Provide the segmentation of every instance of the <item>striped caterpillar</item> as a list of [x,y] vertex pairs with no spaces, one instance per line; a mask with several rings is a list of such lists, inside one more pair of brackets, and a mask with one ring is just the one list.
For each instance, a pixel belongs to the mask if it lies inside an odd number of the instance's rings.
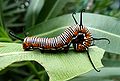
[[68,27],[63,33],[56,37],[51,38],[47,38],[31,37],[27,37],[24,39],[18,37],[11,32],[9,32],[11,36],[12,36],[18,39],[23,41],[23,49],[26,50],[34,49],[47,50],[64,50],[66,52],[68,51],[71,44],[73,44],[73,46],[75,50],[80,52],[82,51],[86,51],[86,52],[91,63],[94,69],[98,72],[101,70],[97,70],[94,65],[90,57],[88,50],[89,47],[94,44],[94,40],[108,40],[110,44],[110,42],[109,39],[105,38],[93,38],[92,35],[87,28],[82,25],[82,12],[86,10],[83,9],[80,14],[80,23],[79,25],[75,18],[73,13],[72,16],[76,24],[76,25]]

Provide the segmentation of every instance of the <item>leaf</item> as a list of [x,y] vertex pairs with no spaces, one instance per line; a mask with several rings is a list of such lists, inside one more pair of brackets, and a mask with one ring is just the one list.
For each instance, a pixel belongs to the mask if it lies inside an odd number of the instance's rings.
[[[115,54],[120,54],[120,49],[119,51],[120,47],[119,45],[120,37],[120,20],[117,19],[117,18],[106,16],[96,14],[84,13],[83,16],[83,25],[89,29],[93,36],[94,37],[98,37],[96,38],[103,37],[107,38],[112,42],[108,45],[107,43],[109,42],[105,41],[101,41],[94,43],[98,46],[104,49],[108,52],[117,53]],[[57,32],[58,33],[54,33],[54,37],[56,34],[56,36],[61,33],[61,29],[66,28],[66,25],[68,28],[71,24],[73,26],[75,24],[71,16],[71,14],[62,16],[52,19],[51,19],[46,22],[41,23],[32,28],[31,28],[27,30],[30,34],[31,36],[45,33],[55,30],[59,30],[55,32]],[[76,17],[77,20],[79,20],[79,14],[77,14]],[[51,35],[50,32],[49,34]],[[47,36],[46,34],[45,36]]]
[[4,1],[3,8],[5,11],[12,9],[16,7],[17,7],[19,6],[15,3],[10,4],[8,5],[9,0],[5,0],[7,1]]
[[3,0],[0,0],[0,42],[1,40],[1,39],[6,39],[8,40],[3,40],[1,41],[11,41],[11,40],[7,34],[6,30],[5,32],[6,29],[4,21],[3,17],[4,19],[3,14],[2,6]]
[[120,61],[118,60],[113,60],[107,59],[103,59],[103,65],[109,67],[107,66],[112,67],[120,67]]
[[[5,30],[5,27],[7,31],[7,27],[11,27],[11,23],[13,26],[17,26],[13,24],[18,23],[22,24],[20,23],[24,21],[21,19],[24,19],[20,17],[22,16],[23,18],[23,14],[25,11],[25,9],[22,9],[18,8],[19,6],[16,2],[15,0],[12,1],[8,0],[0,0],[4,2],[0,3],[2,4],[2,9],[1,7],[2,12],[0,13],[3,13],[2,17],[3,15],[2,20],[4,21],[2,25],[3,25]],[[17,28],[19,26],[18,24]],[[3,18],[4,18],[4,19],[3,20]],[[5,25],[5,26],[4,27],[4,25]]]
[[45,21],[49,20],[48,19],[56,17],[60,12],[67,2],[69,2],[69,0],[56,0],[56,1],[49,13],[46,18]]
[[[29,60],[33,60],[37,62],[43,66],[47,72],[50,78],[50,81],[63,81],[68,80],[76,76],[80,75],[89,71],[93,69],[93,68],[85,52],[81,53],[73,52],[75,51],[69,50],[70,51],[66,54],[67,53],[61,53],[63,52],[55,54],[53,53],[42,53],[38,50],[30,51],[23,51],[22,46],[21,44],[11,43],[0,43],[1,46],[4,46],[2,47],[0,47],[0,62],[1,60],[0,66],[0,70],[4,69],[4,68],[13,63],[16,62]],[[94,63],[97,68],[102,67],[103,67],[101,63],[101,58],[103,57],[104,51],[103,49],[102,49],[94,46],[90,48],[89,51],[91,58],[92,59]]]
[[[115,81],[109,78],[108,78],[104,77],[106,78],[96,77],[78,77],[72,80],[68,80],[71,81]],[[114,78],[115,78],[115,77],[114,76]]]
[[95,81],[97,80],[98,81],[114,81],[115,78],[116,80],[118,76],[119,79],[120,75],[120,71],[119,73],[120,69],[119,67],[105,67],[107,68],[102,68],[100,73],[94,72],[92,71],[88,73],[82,75],[73,79],[69,80],[70,81],[92,81],[90,80]]
[[48,19],[56,17],[60,12],[63,8],[68,1],[69,3],[69,0],[55,0],[49,1],[51,0],[46,0],[44,5],[40,13],[39,17],[38,21],[39,19],[39,22],[43,21],[47,21]]
[[89,77],[92,76],[92,77],[97,76],[101,77],[99,76],[103,77],[108,76],[120,76],[120,71],[119,73],[120,67],[107,67],[105,68],[100,69],[103,70],[99,73],[95,72],[92,71],[87,74],[82,75],[85,76]]
[[35,0],[37,1],[31,0],[31,3],[29,7],[28,8],[25,18],[26,25],[26,29],[31,26],[34,26],[36,22],[37,19],[42,7],[43,7],[44,1],[45,0]]
[[[23,12],[25,12],[25,10],[18,10],[20,9],[16,10],[18,9],[14,9],[10,11],[8,11],[5,13],[4,14],[5,17],[7,18],[7,16],[11,17],[13,14],[19,14]],[[20,15],[16,15],[14,16],[18,16]],[[5,20],[7,21],[7,19]],[[12,18],[10,18],[10,19],[11,19]]]
[[1,28],[5,29],[4,23],[3,20],[4,20],[3,17],[3,11],[2,6],[3,0],[0,0],[0,24]]
[[91,71],[91,72],[82,76],[91,77],[91,78],[94,77],[102,77],[100,78],[104,80],[105,79],[113,80],[118,78],[119,80],[120,74],[119,72],[120,68],[114,67],[105,67],[107,68],[103,68],[101,72],[100,74],[99,72],[99,74]]
[[0,41],[12,41],[9,37],[4,29],[0,26]]

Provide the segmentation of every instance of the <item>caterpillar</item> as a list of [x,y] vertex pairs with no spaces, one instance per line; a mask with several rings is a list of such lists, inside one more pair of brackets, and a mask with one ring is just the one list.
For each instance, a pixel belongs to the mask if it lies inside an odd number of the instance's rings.
[[44,38],[36,37],[32,36],[34,37],[28,37],[27,35],[27,37],[23,39],[19,37],[18,37],[10,31],[10,33],[9,31],[10,35],[22,41],[23,41],[23,49],[26,50],[34,49],[47,50],[64,50],[66,52],[68,51],[71,44],[73,44],[73,46],[75,50],[80,52],[82,51],[86,51],[86,52],[91,63],[94,69],[98,72],[100,72],[100,70],[97,70],[94,65],[91,59],[89,54],[88,49],[91,45],[94,45],[94,40],[108,40],[110,44],[110,40],[106,38],[96,38],[92,37],[92,35],[88,29],[82,25],[82,12],[86,10],[83,9],[80,14],[80,24],[78,24],[78,23],[74,16],[75,13],[72,14],[72,16],[76,24],[76,25],[68,27],[63,33],[56,37],[50,38]]

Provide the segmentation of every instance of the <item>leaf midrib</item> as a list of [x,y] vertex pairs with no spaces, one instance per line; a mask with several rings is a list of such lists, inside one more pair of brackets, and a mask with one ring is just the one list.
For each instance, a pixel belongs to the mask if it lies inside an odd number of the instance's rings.
[[23,51],[24,52],[16,52],[4,53],[0,54],[0,57],[5,56],[11,55],[22,54],[26,54],[31,52],[27,52]]
[[112,35],[110,36],[114,36],[120,38],[120,36],[116,34],[111,33],[106,31],[95,28],[87,27],[90,29],[101,32],[107,34]]

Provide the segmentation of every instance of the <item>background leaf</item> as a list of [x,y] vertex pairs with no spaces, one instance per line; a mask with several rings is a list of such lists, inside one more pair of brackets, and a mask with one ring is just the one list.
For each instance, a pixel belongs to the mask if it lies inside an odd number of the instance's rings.
[[0,12],[0,26],[5,29],[5,23],[2,21],[4,21],[3,16],[3,11],[2,6],[3,0],[0,0],[0,9],[1,7]]
[[119,81],[120,71],[119,73],[120,68],[118,67],[119,68],[115,67],[110,68],[112,67],[105,67],[107,68],[102,68],[102,71],[99,73],[91,71],[91,72],[83,74],[83,75],[75,78],[69,81],[92,81],[90,80],[95,81],[97,80],[98,81],[116,81],[118,77],[118,81]]
[[[67,53],[62,53],[62,52],[58,54],[48,53],[41,54],[39,50],[33,51],[23,51],[22,47],[21,49],[21,44],[11,43],[0,43],[1,46],[4,46],[2,47],[0,47],[0,62],[1,60],[0,66],[0,70],[4,69],[4,68],[13,63],[16,62],[29,60],[33,60],[38,62],[39,63],[44,67],[48,74],[50,78],[50,81],[60,81],[58,80],[62,81],[67,80],[74,77],[87,72],[91,70],[92,69],[94,68],[92,67],[86,54],[87,53],[80,53],[74,52],[71,50],[66,54]],[[94,63],[97,68],[100,67],[102,67],[101,60],[103,56],[104,52],[104,50],[97,47],[94,47],[94,46],[89,49],[89,52]],[[98,55],[99,52],[99,57]]]
[[18,4],[19,2],[18,3],[14,2],[18,0],[5,0],[1,3],[2,5],[2,9],[1,7],[2,12],[0,13],[3,13],[3,18],[1,19],[4,19],[4,23],[6,27],[4,28],[8,29],[9,27],[14,29],[14,27],[20,28],[19,27],[21,28],[22,26],[26,26],[25,25],[23,22],[24,13],[23,15],[24,11],[25,13],[25,9],[21,9],[17,7],[21,6]]
[[63,8],[68,1],[69,3],[69,0],[56,0],[56,1],[49,13],[45,19],[45,21],[51,18],[53,18],[57,16]]
[[42,8],[44,4],[44,0],[37,0],[35,1],[31,0],[31,2],[26,14],[25,19],[26,25],[26,29],[30,27],[30,26],[34,26],[37,22],[37,19]]
[[4,1],[0,0],[0,41],[11,41],[11,40],[8,35],[6,31],[5,32],[6,29],[4,21],[3,13],[2,10],[3,12],[2,7],[2,2]]
[[64,6],[65,6],[68,1],[69,3],[69,0],[55,0],[49,1],[51,0],[45,0],[45,4],[42,9],[39,15],[39,19],[38,20],[39,22],[43,21],[47,21],[48,19],[56,17],[62,10]]

